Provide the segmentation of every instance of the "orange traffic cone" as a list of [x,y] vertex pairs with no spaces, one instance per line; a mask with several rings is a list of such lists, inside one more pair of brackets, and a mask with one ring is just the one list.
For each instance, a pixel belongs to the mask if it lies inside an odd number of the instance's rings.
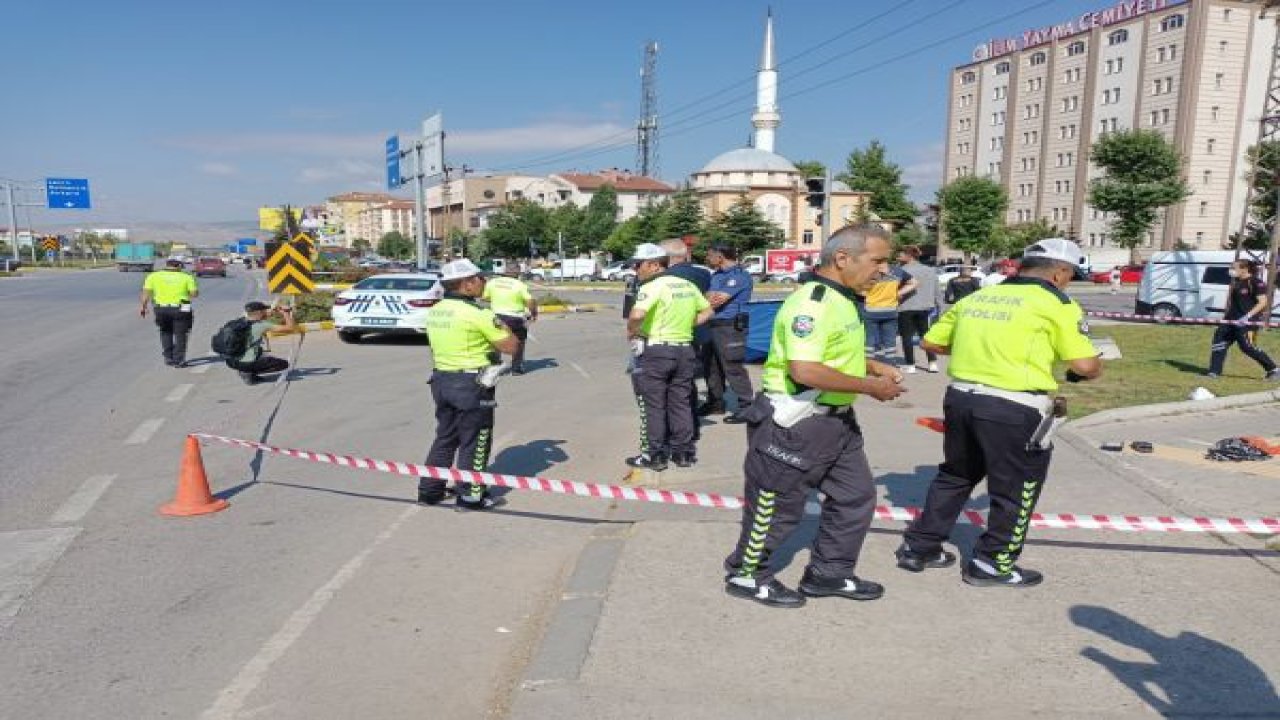
[[920,417],[916,419],[916,424],[925,428],[941,433],[945,433],[945,423],[942,418],[932,417]]
[[230,506],[226,500],[214,498],[211,493],[202,460],[199,442],[195,437],[187,436],[185,449],[180,468],[177,491],[173,502],[159,507],[160,514],[172,516],[190,516],[218,512]]

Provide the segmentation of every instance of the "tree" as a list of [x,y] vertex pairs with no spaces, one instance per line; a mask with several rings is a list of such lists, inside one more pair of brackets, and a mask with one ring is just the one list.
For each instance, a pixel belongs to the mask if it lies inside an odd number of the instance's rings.
[[1011,256],[1019,254],[1028,246],[1042,239],[1053,237],[1062,237],[1063,234],[1059,228],[1043,218],[1034,221],[1021,223],[1000,228],[994,236],[991,251],[1000,255]]
[[295,211],[291,206],[286,204],[280,207],[280,222],[273,231],[272,242],[279,243],[288,243],[298,234],[299,230],[295,216]]
[[367,239],[361,238],[356,238],[352,243],[352,247],[359,255],[367,255],[372,248],[372,244]]
[[588,203],[582,215],[580,243],[575,243],[577,252],[581,252],[600,249],[605,241],[613,231],[617,224],[618,210],[617,194],[615,188],[608,183],[599,188]]
[[1277,189],[1280,185],[1280,141],[1268,141],[1259,146],[1249,147],[1247,162],[1252,169],[1251,173],[1254,201],[1250,207],[1243,238],[1245,247],[1252,249],[1269,249],[1272,230],[1277,211]]
[[554,233],[550,231],[550,215],[545,208],[527,199],[518,199],[494,214],[484,234],[489,250],[494,257],[528,257],[534,254],[544,257],[555,248]]
[[940,228],[946,235],[948,244],[969,256],[990,251],[1002,216],[1008,205],[1008,199],[1003,187],[992,180],[975,176],[965,176],[952,181],[938,191],[937,197],[940,208]]
[[1157,210],[1179,202],[1191,193],[1181,176],[1181,159],[1173,145],[1159,132],[1152,130],[1131,130],[1106,133],[1091,148],[1091,161],[1103,171],[1103,175],[1091,181],[1089,191],[1089,203],[1099,210],[1114,214],[1109,226],[1113,240],[1119,245],[1130,250],[1131,262],[1138,262],[1136,247],[1143,242],[1157,219]]
[[798,161],[794,163],[802,178],[820,178],[825,176],[827,169],[824,163],[814,160],[805,160],[803,161]]
[[413,242],[406,238],[398,231],[391,231],[383,235],[378,242],[377,251],[380,256],[393,259],[405,259],[411,257],[415,250]]
[[584,209],[571,203],[567,203],[548,211],[547,228],[548,235],[554,240],[553,249],[557,249],[559,245],[559,239],[563,237],[563,245],[568,255],[575,255],[588,245],[584,235],[585,224],[584,223],[585,213]]
[[763,216],[748,197],[743,195],[727,210],[705,224],[703,234],[710,244],[723,243],[736,248],[740,254],[760,250],[782,241],[784,231]]
[[681,237],[688,235],[695,235],[700,232],[704,223],[704,216],[701,204],[695,192],[689,188],[678,192],[668,201],[654,207],[660,210],[665,223],[661,233],[668,236]]
[[835,177],[849,186],[852,190],[871,193],[869,211],[882,219],[906,224],[913,221],[917,210],[907,197],[908,186],[902,182],[902,171],[899,166],[887,160],[885,148],[878,140],[873,140],[865,150],[853,150],[846,160],[846,171]]

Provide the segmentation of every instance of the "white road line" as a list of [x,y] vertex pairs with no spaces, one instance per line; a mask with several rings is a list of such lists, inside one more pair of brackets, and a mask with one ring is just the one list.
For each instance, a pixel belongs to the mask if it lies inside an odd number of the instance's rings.
[[109,475],[95,475],[88,478],[75,493],[70,496],[55,512],[50,518],[50,522],[54,524],[72,524],[83,518],[117,477],[114,473]]
[[1216,444],[1214,443],[1192,438],[1183,437],[1182,440],[1190,443],[1207,447],[1212,447]]
[[137,445],[147,443],[155,433],[165,422],[165,418],[154,418],[142,422],[124,442],[125,445]]
[[569,363],[574,370],[575,370],[586,379],[590,379],[591,375],[586,371],[577,363],[573,361],[569,361]]
[[0,630],[4,630],[13,623],[22,606],[42,581],[82,529],[77,527],[69,527],[0,533]]
[[271,668],[303,634],[345,584],[355,577],[372,552],[392,536],[401,525],[421,508],[412,505],[401,513],[396,520],[376,537],[371,544],[351,559],[327,582],[313,593],[311,597],[285,621],[283,625],[259,650],[240,671],[230,684],[221,691],[214,703],[200,716],[206,720],[228,720],[238,717],[248,697],[262,682]]
[[212,367],[214,363],[207,362],[193,367],[189,370],[193,374],[204,374],[208,372]]
[[170,403],[179,402],[184,399],[187,394],[194,386],[193,384],[183,384],[176,387],[166,396],[165,401]]

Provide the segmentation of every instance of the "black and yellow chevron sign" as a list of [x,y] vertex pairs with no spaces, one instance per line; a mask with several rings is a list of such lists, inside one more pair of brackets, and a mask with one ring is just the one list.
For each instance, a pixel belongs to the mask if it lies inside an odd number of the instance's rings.
[[314,290],[314,281],[312,277],[312,261],[306,245],[302,243],[292,242],[290,243],[268,243],[266,247],[266,267],[268,274],[268,290],[272,293],[298,294],[309,293]]
[[308,233],[299,233],[293,237],[292,244],[305,252],[306,255],[314,262],[318,255],[318,250],[314,240]]
[[60,244],[57,237],[47,236],[42,239],[41,244],[42,249],[51,252],[57,252],[60,248]]

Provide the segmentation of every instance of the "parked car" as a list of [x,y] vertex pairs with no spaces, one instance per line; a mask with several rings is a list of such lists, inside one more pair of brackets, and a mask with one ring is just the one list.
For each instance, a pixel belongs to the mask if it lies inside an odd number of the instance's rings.
[[335,297],[332,313],[334,325],[341,340],[348,343],[358,343],[364,335],[372,333],[414,334],[425,335],[426,311],[443,298],[443,288],[436,273],[386,273],[365,278]]
[[636,274],[634,268],[630,267],[631,263],[628,261],[621,261],[612,263],[604,268],[601,272],[601,277],[607,281],[624,281],[628,280]]
[[[1125,265],[1120,267],[1122,284],[1140,284],[1142,279],[1145,268],[1145,264],[1138,264],[1134,265]],[[1096,284],[1106,284],[1110,283],[1111,270],[1093,272],[1089,277],[1092,282]]]
[[213,276],[227,277],[227,264],[221,257],[203,256],[197,258],[193,265],[193,272],[196,277]]
[[967,267],[971,270],[971,276],[980,281],[987,275],[974,265],[954,264],[948,264],[936,268],[939,283],[943,288],[953,279],[959,276],[962,268]]

